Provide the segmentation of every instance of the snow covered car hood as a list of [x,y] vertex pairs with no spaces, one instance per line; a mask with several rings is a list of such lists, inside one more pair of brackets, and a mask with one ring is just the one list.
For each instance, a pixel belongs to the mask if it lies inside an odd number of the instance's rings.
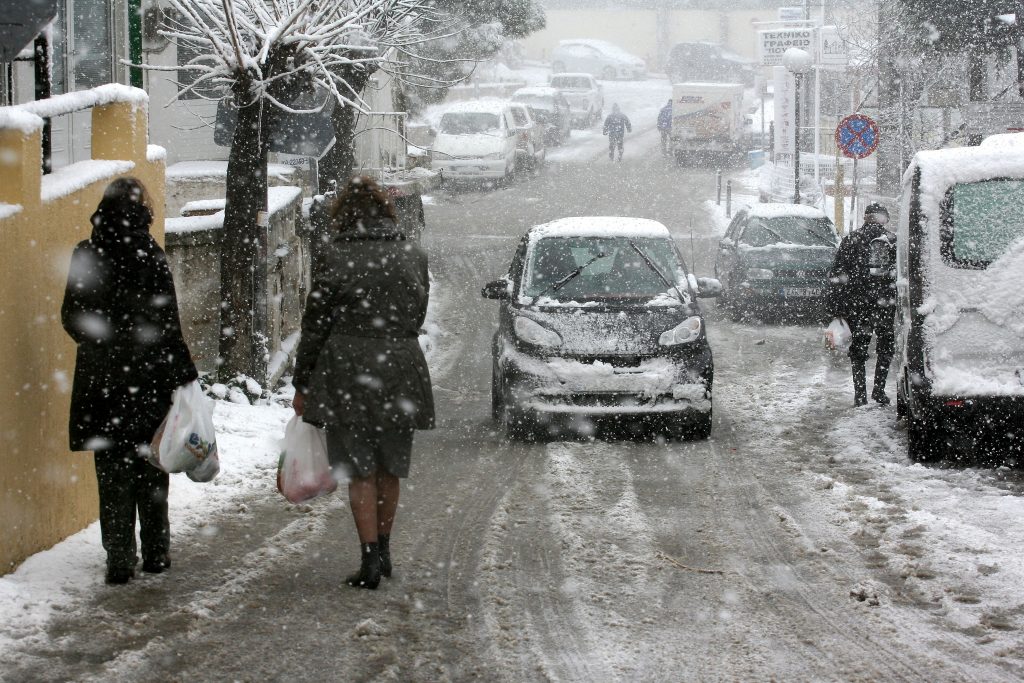
[[506,151],[506,137],[497,134],[471,134],[463,135],[437,134],[432,149],[434,157],[439,159],[454,158],[478,158]]
[[1024,277],[1024,241],[1020,241],[1007,253],[984,270],[965,270],[944,273],[942,288],[934,286],[919,311],[926,315],[924,326],[933,392],[939,395],[973,396],[986,395],[1024,395],[1024,288],[1020,285]]
[[576,308],[530,308],[519,311],[519,315],[531,318],[561,336],[562,344],[558,350],[559,355],[580,356],[609,355],[652,355],[663,353],[666,349],[657,343],[662,333],[676,326],[692,314],[690,307],[681,304],[675,307],[645,306],[606,308],[587,306]]

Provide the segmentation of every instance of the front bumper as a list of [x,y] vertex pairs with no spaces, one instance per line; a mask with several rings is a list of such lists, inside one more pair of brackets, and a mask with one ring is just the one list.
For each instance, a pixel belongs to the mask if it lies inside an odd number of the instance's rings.
[[434,160],[431,166],[432,170],[440,172],[446,180],[469,179],[500,179],[506,175],[507,161],[502,159],[443,160]]
[[816,309],[824,306],[826,293],[826,284],[818,281],[751,280],[740,283],[733,292],[734,302],[744,308],[753,310],[768,309]]
[[537,358],[509,349],[500,359],[509,400],[516,407],[539,416],[673,416],[689,414],[706,414],[712,410],[710,350],[694,361],[662,356],[639,358],[572,359],[562,358]]

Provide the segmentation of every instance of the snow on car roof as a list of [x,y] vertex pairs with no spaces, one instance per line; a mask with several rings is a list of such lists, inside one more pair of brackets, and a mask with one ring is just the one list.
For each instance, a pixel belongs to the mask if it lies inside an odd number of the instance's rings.
[[548,86],[529,86],[518,89],[514,92],[512,97],[520,96],[541,97],[555,96],[559,91],[555,88]]
[[613,43],[604,40],[596,39],[588,39],[583,38],[579,39],[565,39],[559,41],[559,45],[563,47],[570,47],[574,45],[579,45],[588,46],[600,49],[608,53],[612,53],[634,59],[639,59],[638,57],[619,46]]
[[638,237],[671,238],[669,231],[662,223],[653,220],[633,217],[599,216],[566,217],[548,223],[535,226],[529,230],[530,243],[534,242],[542,238],[575,236],[598,237]]
[[759,203],[750,205],[746,210],[751,217],[766,218],[791,217],[814,218],[827,218],[826,214],[821,210],[812,206],[783,203]]
[[495,98],[483,98],[457,102],[445,106],[441,115],[448,113],[487,113],[500,114],[508,104],[506,100]]

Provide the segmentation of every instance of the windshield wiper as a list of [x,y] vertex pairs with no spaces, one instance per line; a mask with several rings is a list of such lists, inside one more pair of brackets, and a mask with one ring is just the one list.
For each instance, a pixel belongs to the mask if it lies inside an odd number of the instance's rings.
[[810,228],[805,228],[806,232],[817,238],[830,246],[835,246],[835,242],[825,235],[820,234],[816,232]]
[[530,305],[534,305],[539,298],[550,291],[552,292],[557,291],[567,284],[582,273],[582,271],[598,260],[606,256],[605,252],[600,252],[585,263],[546,287],[531,299]]
[[640,249],[632,240],[627,240],[629,244],[641,257],[649,268],[661,279],[664,284],[674,291],[682,304],[686,305],[687,301],[683,296],[677,285],[668,280],[655,265],[645,252]]

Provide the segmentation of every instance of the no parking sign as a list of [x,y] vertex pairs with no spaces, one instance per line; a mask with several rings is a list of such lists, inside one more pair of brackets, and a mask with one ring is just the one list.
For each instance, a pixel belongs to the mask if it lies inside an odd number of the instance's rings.
[[877,125],[871,118],[861,114],[853,114],[843,119],[836,129],[835,138],[836,144],[845,156],[856,159],[862,159],[872,154],[877,148],[879,140],[879,130]]

